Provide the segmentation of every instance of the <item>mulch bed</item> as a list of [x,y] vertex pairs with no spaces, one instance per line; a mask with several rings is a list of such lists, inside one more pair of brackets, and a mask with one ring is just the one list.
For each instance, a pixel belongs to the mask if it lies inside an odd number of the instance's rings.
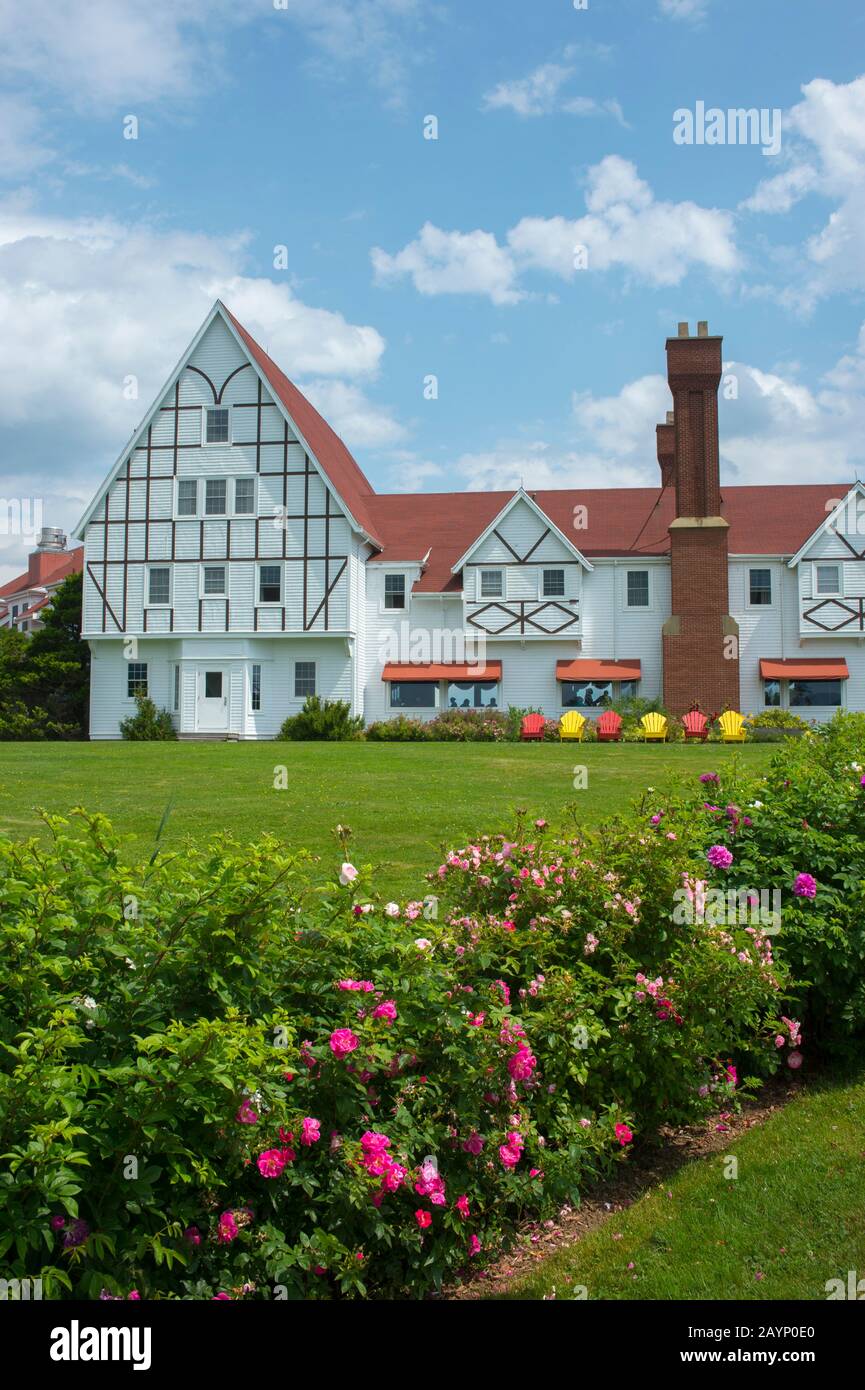
[[466,1270],[466,1283],[446,1288],[441,1295],[448,1299],[479,1299],[506,1292],[514,1279],[528,1273],[535,1265],[561,1248],[573,1244],[626,1209],[686,1163],[727,1149],[731,1141],[764,1122],[800,1094],[804,1088],[798,1079],[786,1074],[766,1082],[757,1098],[744,1102],[741,1114],[730,1114],[721,1129],[718,1116],[698,1125],[660,1130],[659,1143],[642,1145],[616,1173],[586,1194],[579,1208],[564,1207],[556,1219],[525,1224],[517,1231],[511,1248],[479,1270]]

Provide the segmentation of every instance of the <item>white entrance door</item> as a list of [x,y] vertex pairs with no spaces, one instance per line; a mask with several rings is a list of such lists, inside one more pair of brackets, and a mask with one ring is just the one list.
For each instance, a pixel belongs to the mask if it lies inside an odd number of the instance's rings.
[[197,709],[197,726],[199,731],[208,732],[215,732],[228,729],[229,716],[228,705],[228,684],[227,673],[224,668],[204,668],[199,671],[199,679]]

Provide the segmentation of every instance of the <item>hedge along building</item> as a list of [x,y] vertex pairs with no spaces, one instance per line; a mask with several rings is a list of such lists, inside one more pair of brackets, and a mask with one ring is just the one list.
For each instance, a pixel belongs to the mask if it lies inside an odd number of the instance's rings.
[[750,712],[777,705],[823,720],[839,706],[865,709],[865,489],[860,485],[720,486],[717,406],[722,340],[684,326],[666,344],[673,409],[657,430],[660,487],[381,495],[375,493],[343,442],[222,303],[217,302],[83,518],[76,534],[84,541],[84,634],[92,648],[91,736],[114,739],[140,692],[170,711],[181,737],[270,737],[310,693],[346,701],[369,722],[402,712],[425,719],[444,707],[537,707],[553,718],[570,708],[597,710],[608,700],[634,693],[681,713],[696,701],[709,713],[730,705]]

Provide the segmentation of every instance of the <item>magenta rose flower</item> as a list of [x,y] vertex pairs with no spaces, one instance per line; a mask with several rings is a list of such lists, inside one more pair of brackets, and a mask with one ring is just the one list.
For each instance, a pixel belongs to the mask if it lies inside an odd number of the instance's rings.
[[311,1117],[307,1117],[303,1119],[301,1136],[300,1141],[302,1145],[310,1146],[320,1140],[320,1121]]
[[633,1141],[633,1134],[629,1127],[623,1123],[617,1123],[615,1126],[615,1135],[621,1147],[623,1147]]
[[286,1165],[286,1158],[282,1150],[273,1149],[261,1153],[257,1160],[257,1165],[263,1177],[271,1179],[280,1177]]
[[720,868],[727,868],[733,863],[733,855],[725,846],[719,845],[713,845],[707,853],[707,860],[713,867]]
[[817,891],[817,883],[814,877],[808,873],[800,872],[796,878],[793,887],[793,892],[798,896],[814,899]]
[[341,1059],[348,1055],[358,1047],[359,1040],[350,1028],[337,1029],[330,1035],[329,1044],[334,1055],[337,1059]]

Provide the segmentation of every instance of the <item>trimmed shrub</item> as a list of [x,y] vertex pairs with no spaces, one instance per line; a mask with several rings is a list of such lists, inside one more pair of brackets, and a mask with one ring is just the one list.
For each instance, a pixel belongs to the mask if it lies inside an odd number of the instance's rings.
[[327,701],[316,695],[310,695],[306,699],[300,712],[285,719],[277,736],[278,740],[309,741],[344,741],[359,738],[363,730],[363,719],[359,716],[352,716],[349,703],[344,701]]
[[388,720],[375,722],[367,727],[365,736],[368,740],[385,742],[428,741],[431,737],[428,725],[425,721],[400,714]]
[[136,695],[136,713],[120,723],[121,734],[124,739],[132,741],[158,741],[177,740],[177,735],[170,713],[166,710],[160,710],[148,696]]
[[484,742],[501,742],[509,739],[509,717],[501,711],[489,709],[448,709],[440,713],[427,724],[428,736],[435,741]]

